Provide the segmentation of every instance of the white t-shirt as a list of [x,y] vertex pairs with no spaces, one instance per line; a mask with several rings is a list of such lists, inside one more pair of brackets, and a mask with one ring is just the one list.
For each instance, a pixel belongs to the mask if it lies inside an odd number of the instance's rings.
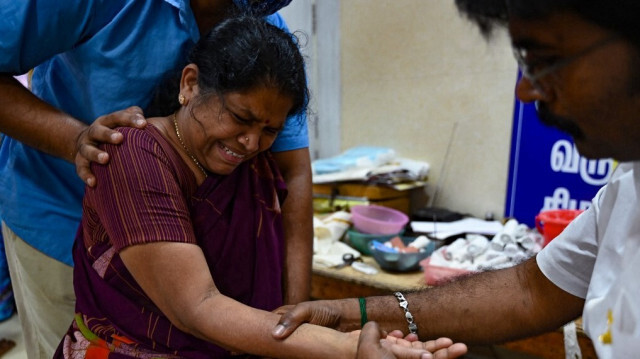
[[544,275],[560,288],[586,300],[583,312],[583,323],[585,331],[590,337],[600,358],[625,358],[640,357],[640,162],[620,163],[607,185],[600,190],[592,201],[592,206],[572,222],[566,229],[538,254],[537,262]]

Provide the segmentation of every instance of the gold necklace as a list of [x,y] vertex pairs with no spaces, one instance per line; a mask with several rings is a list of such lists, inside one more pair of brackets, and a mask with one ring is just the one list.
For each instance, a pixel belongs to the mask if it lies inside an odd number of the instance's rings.
[[206,178],[207,177],[207,173],[196,158],[191,153],[185,144],[179,132],[176,114],[175,112],[173,115],[173,120],[175,131],[180,143],[187,154],[190,157]]

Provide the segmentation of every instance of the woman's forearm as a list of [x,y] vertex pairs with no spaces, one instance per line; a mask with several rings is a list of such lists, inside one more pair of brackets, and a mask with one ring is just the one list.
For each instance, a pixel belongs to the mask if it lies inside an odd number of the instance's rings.
[[215,286],[200,247],[190,244],[166,242],[159,242],[127,247],[120,252],[121,258],[137,282],[156,305],[178,329],[233,351],[250,353],[268,357],[291,358],[354,358],[357,346],[357,338],[351,335],[318,326],[304,325],[286,340],[275,340],[270,332],[281,317],[277,314],[252,308],[220,293]]
[[193,320],[189,325],[192,329],[191,334],[215,343],[232,351],[249,353],[268,357],[289,358],[355,358],[357,346],[357,337],[326,328],[307,324],[301,326],[288,338],[284,340],[274,340],[270,332],[278,321],[279,315],[249,307],[222,295],[217,295],[205,301],[193,314]]

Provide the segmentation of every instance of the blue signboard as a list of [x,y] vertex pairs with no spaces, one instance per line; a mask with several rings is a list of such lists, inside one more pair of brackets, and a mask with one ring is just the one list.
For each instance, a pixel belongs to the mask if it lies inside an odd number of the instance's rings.
[[511,147],[508,188],[505,209],[505,217],[511,217],[531,227],[535,226],[535,217],[541,210],[556,209],[587,209],[599,188],[606,183],[613,171],[615,163],[612,159],[589,160],[579,155],[571,137],[556,129],[543,125],[537,117],[534,104],[525,104],[516,100],[514,114]]

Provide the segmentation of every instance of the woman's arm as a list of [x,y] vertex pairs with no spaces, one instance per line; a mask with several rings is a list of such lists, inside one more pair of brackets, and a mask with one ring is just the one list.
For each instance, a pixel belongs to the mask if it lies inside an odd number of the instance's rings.
[[176,327],[199,338],[209,341],[233,351],[245,352],[270,357],[295,358],[319,358],[336,357],[354,358],[356,354],[357,337],[317,326],[303,325],[287,340],[281,341],[273,338],[270,332],[279,320],[279,315],[249,307],[221,294],[216,287],[202,252],[198,246],[191,244],[167,242],[158,242],[127,247],[119,253],[125,265],[145,292]]

